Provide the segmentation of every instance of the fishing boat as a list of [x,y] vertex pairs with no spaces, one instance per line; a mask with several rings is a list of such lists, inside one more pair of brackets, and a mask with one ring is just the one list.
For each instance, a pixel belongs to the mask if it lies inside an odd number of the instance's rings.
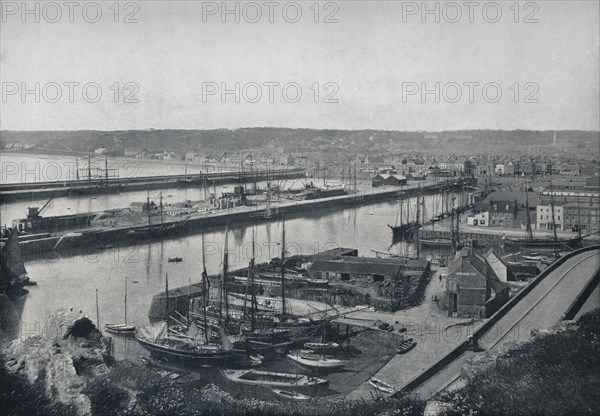
[[313,396],[328,389],[329,384],[329,380],[306,375],[263,371],[252,369],[236,370],[228,369],[223,371],[223,376],[227,379],[234,382],[247,385],[260,386],[279,389],[289,391],[296,391]]
[[271,389],[276,398],[285,400],[294,401],[303,401],[310,400],[311,397],[300,393],[295,391],[286,390],[278,389]]
[[374,377],[370,377],[369,381],[369,384],[377,390],[390,394],[394,392],[396,390],[391,385],[381,380]]
[[227,337],[223,336],[220,343],[214,342],[209,342],[206,329],[204,328],[204,338],[200,334],[196,336],[182,333],[174,328],[170,328],[169,303],[168,274],[165,280],[166,289],[165,322],[156,330],[141,329],[136,336],[137,341],[156,358],[171,362],[175,362],[187,366],[218,366],[230,361],[234,361],[246,353],[242,350],[235,350]]
[[295,362],[312,371],[319,372],[330,372],[342,368],[346,363],[345,361],[333,358],[329,358],[322,355],[301,353],[298,351],[292,351],[286,356]]
[[404,354],[408,352],[414,348],[417,343],[413,338],[409,338],[404,340],[397,345],[396,352],[399,354]]
[[129,335],[133,335],[136,329],[137,328],[133,325],[127,323],[127,277],[125,277],[124,303],[124,323],[109,323],[105,324],[105,329],[110,332],[118,334]]
[[182,262],[182,257],[170,257],[169,259],[168,257],[168,262]]

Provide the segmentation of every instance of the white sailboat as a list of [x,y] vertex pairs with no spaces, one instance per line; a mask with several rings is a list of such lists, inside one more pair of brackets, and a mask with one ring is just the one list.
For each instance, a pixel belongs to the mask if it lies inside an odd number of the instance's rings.
[[127,323],[127,277],[125,277],[124,308],[124,323],[109,323],[105,324],[105,328],[107,331],[119,334],[133,334],[136,328],[135,326]]

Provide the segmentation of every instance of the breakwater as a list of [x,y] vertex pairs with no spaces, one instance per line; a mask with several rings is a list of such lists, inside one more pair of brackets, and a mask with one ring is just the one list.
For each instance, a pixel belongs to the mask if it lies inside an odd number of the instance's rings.
[[[130,226],[103,227],[86,229],[60,235],[48,234],[21,236],[20,241],[22,250],[25,255],[34,255],[49,251],[60,251],[76,252],[86,247],[99,245],[112,244],[118,241],[125,241],[130,244],[138,244],[157,237],[148,236],[140,240],[140,235],[132,236],[138,231],[146,229],[146,225]],[[396,198],[400,195],[408,197],[423,193],[434,193],[450,189],[459,189],[472,183],[468,178],[454,182],[438,183],[422,187],[397,187],[387,190],[376,189],[365,193],[344,195],[311,200],[291,201],[283,203],[278,206],[279,217],[294,218],[305,216],[307,212],[334,210],[351,206],[372,204]],[[178,238],[183,236],[201,233],[217,227],[234,224],[270,221],[274,218],[266,218],[266,208],[241,207],[235,209],[218,211],[213,213],[203,213],[186,217],[185,225],[176,233],[162,238]],[[163,222],[166,229],[178,221],[172,220]]]
[[78,195],[97,195],[144,190],[172,188],[174,186],[188,187],[208,185],[209,186],[226,183],[249,183],[257,181],[301,178],[305,178],[305,170],[298,168],[291,168],[287,169],[279,169],[250,171],[237,171],[206,173],[194,175],[175,175],[153,176],[121,178],[109,178],[85,180],[77,180],[7,184],[0,185],[0,198],[6,202],[22,200]]

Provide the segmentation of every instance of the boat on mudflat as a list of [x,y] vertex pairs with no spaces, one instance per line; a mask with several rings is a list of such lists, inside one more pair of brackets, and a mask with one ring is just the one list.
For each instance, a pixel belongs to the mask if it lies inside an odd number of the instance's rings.
[[105,325],[105,329],[110,332],[118,334],[128,335],[132,335],[135,333],[136,327],[133,325],[124,323],[122,324],[112,324],[108,323],[106,324]]
[[408,352],[414,348],[417,343],[413,338],[409,338],[404,340],[397,345],[396,352],[399,354],[404,354]]
[[318,372],[329,372],[334,371],[346,365],[346,362],[342,360],[338,359],[325,357],[317,354],[301,353],[298,351],[292,351],[286,356],[307,369]]
[[312,398],[308,396],[295,391],[276,389],[271,389],[277,399],[281,399],[289,401],[302,401],[309,400]]
[[383,392],[392,394],[395,390],[391,385],[381,380],[374,377],[369,378],[369,384],[376,389]]
[[222,371],[224,377],[233,382],[248,385],[266,387],[290,391],[295,391],[314,396],[327,390],[329,386],[329,380],[324,379],[301,374],[295,374],[264,371],[251,369],[237,370],[227,369]]

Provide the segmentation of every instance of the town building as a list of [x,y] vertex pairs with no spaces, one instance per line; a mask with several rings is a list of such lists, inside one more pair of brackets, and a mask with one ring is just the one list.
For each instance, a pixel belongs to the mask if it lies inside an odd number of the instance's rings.
[[509,286],[496,278],[487,270],[491,270],[487,259],[466,250],[457,253],[455,258],[450,261],[448,268],[448,276],[446,280],[446,295],[442,302],[442,306],[447,310],[449,316],[471,318],[487,318],[494,314],[497,310],[509,300],[510,294]]
[[594,203],[568,203],[562,206],[564,215],[564,230],[577,231],[581,225],[581,231],[587,233],[597,233],[600,229],[600,204]]
[[387,174],[383,173],[375,176],[372,180],[372,187],[387,186],[402,186],[407,184],[407,179],[405,176],[397,174]]
[[395,257],[387,258],[357,257],[358,252],[347,249],[340,249],[338,257],[332,252],[318,254],[306,268],[309,270],[309,277],[316,280],[320,279],[325,280],[337,288],[344,288],[363,296],[368,295],[368,302],[380,310],[396,310],[419,302],[418,296],[423,293],[426,286],[426,279],[430,272],[430,263],[423,260]]
[[517,201],[499,200],[490,199],[489,206],[489,218],[488,222],[490,227],[501,227],[512,228],[516,226],[521,226],[516,224],[518,205]]
[[536,219],[537,229],[544,230],[553,230],[555,226],[556,230],[564,230],[565,228],[564,216],[563,207],[560,203],[554,203],[554,220],[553,222],[552,210],[552,206],[549,204],[539,204],[536,209]]

